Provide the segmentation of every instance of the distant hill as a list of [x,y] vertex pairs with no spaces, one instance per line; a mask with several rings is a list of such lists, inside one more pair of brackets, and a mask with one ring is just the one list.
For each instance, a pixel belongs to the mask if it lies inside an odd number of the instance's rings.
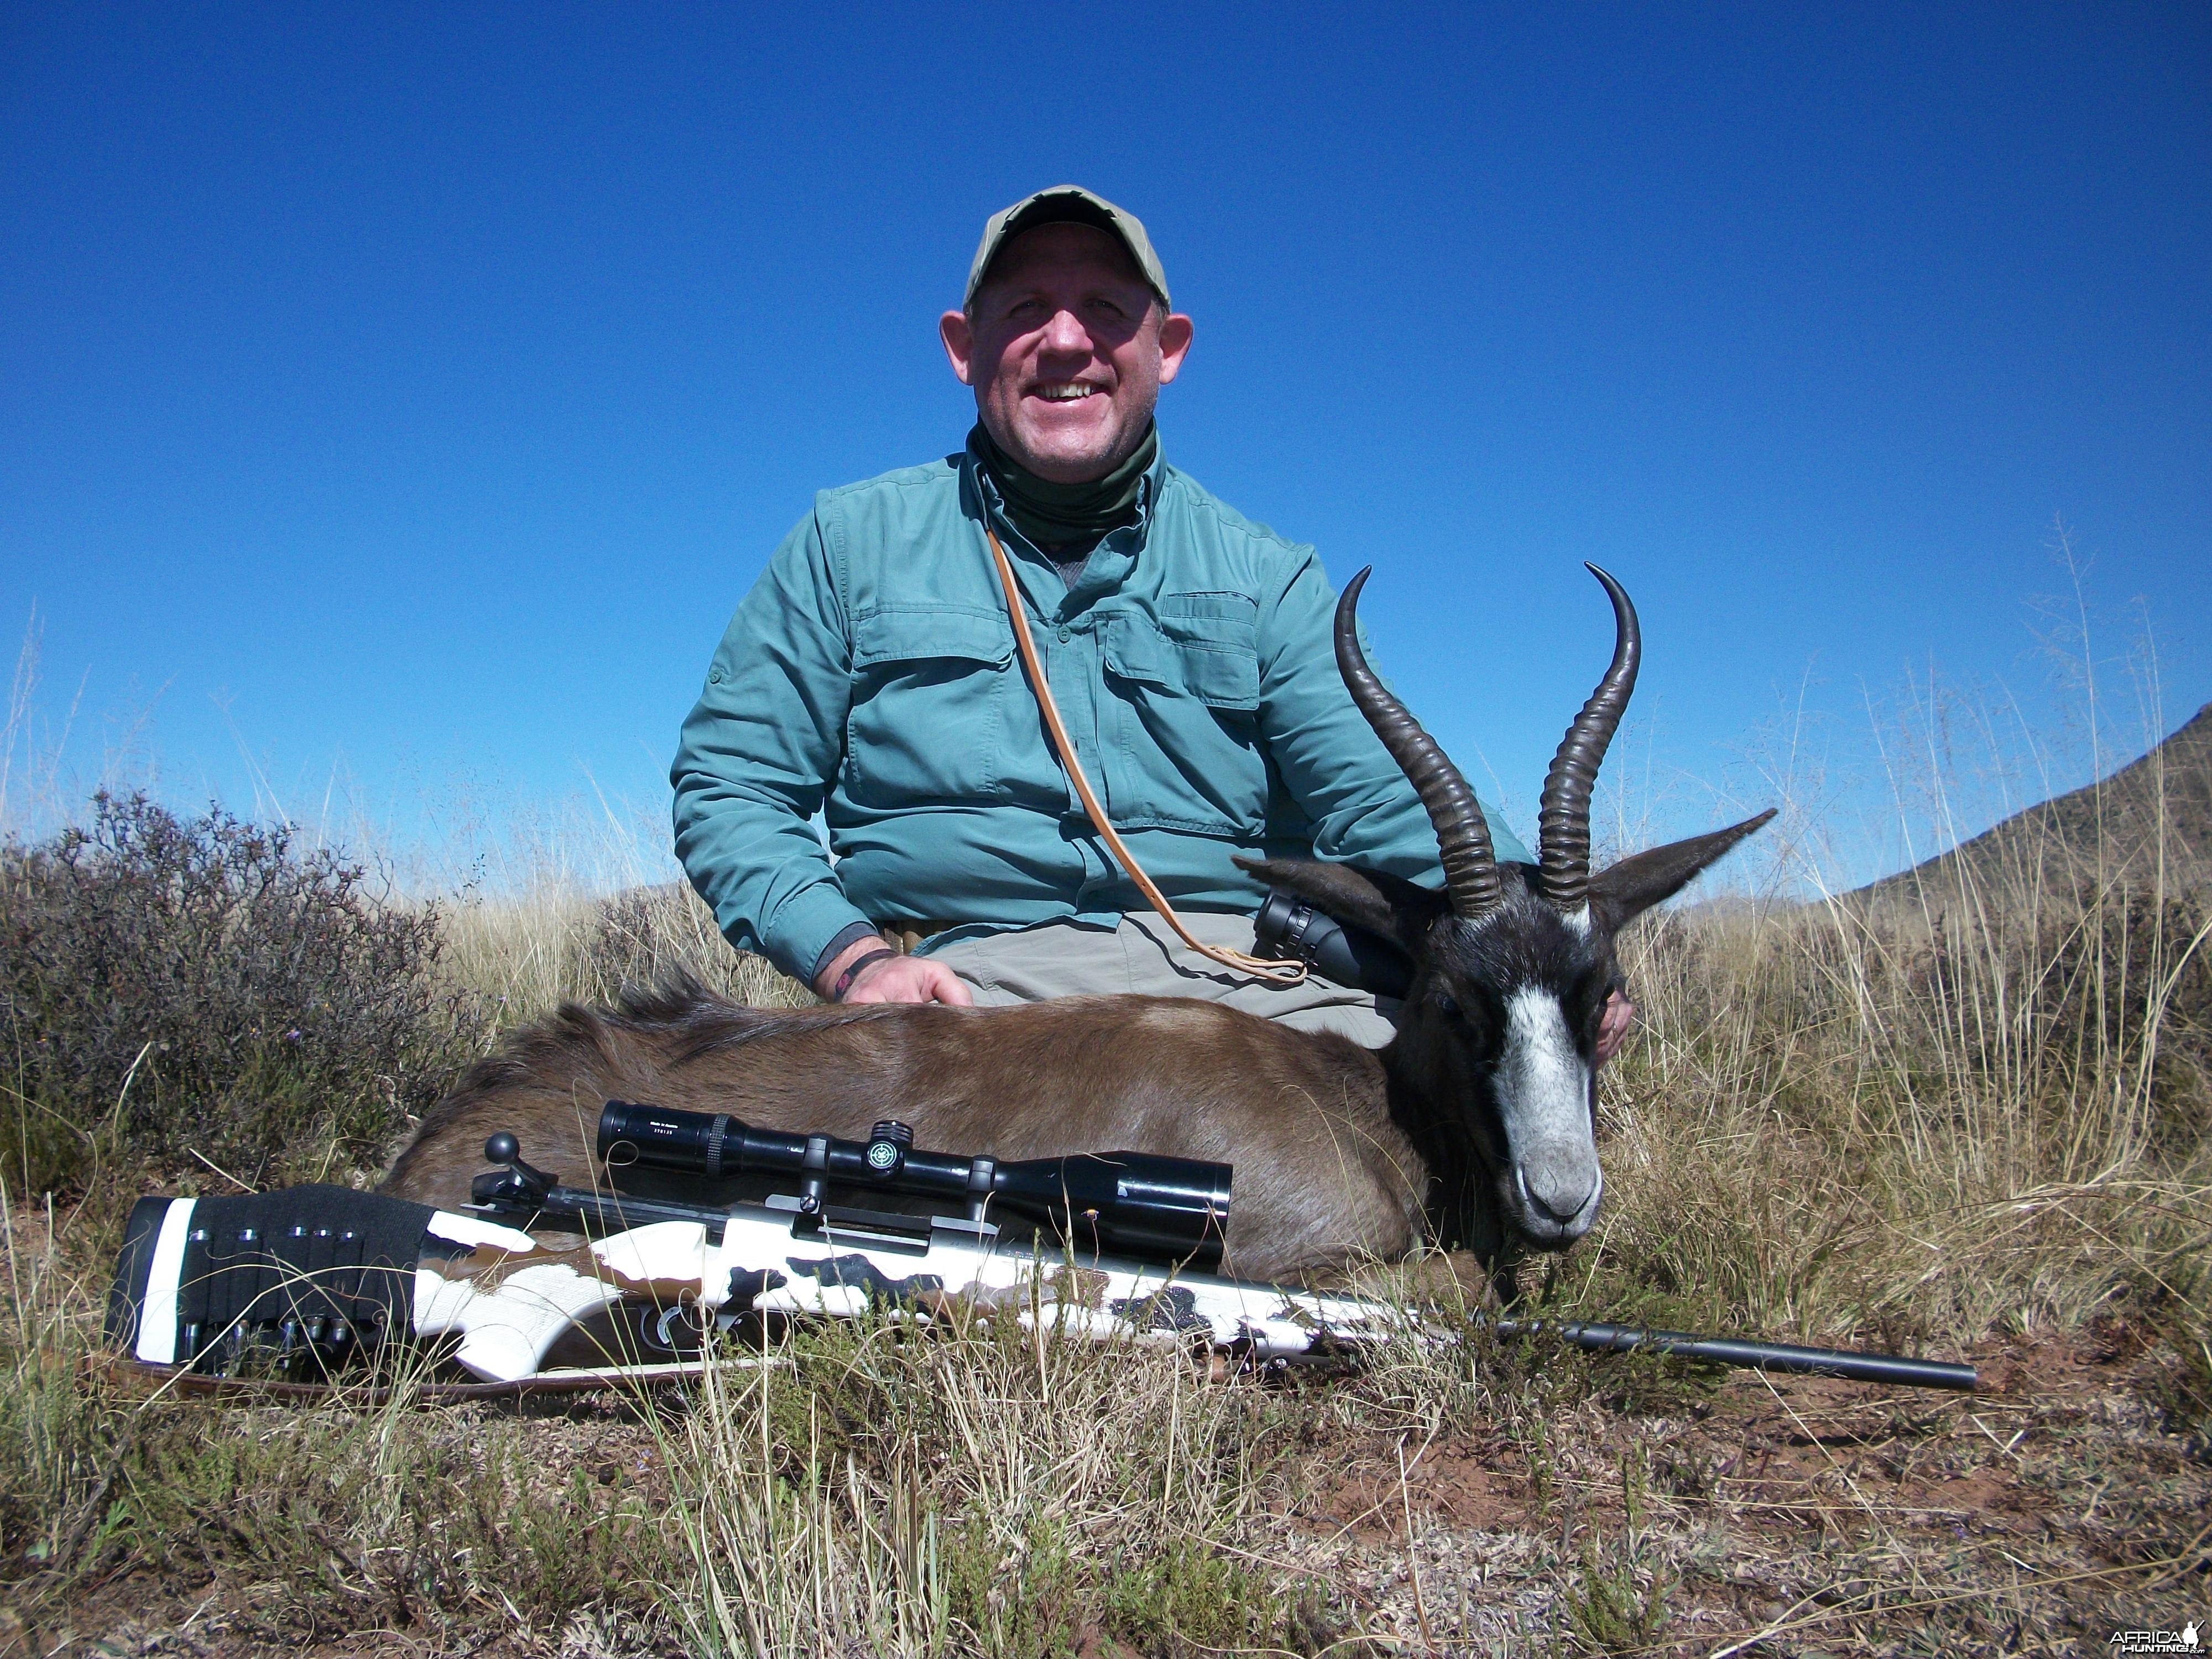
[[2160,857],[2168,889],[2212,887],[2212,703],[2149,751],[2100,781],[2024,810],[1949,852],[1859,890],[1856,896],[1876,902],[1959,891],[1961,878],[1983,889],[2008,884],[2031,876],[2049,885],[2067,885],[2082,879],[2117,880],[2139,889],[2157,876]]

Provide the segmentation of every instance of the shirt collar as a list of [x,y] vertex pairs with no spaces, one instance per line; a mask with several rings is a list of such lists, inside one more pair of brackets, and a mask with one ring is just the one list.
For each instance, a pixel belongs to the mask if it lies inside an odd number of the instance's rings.
[[[963,447],[957,458],[964,495],[974,495],[978,517],[989,516],[1001,530],[1012,532],[1000,491],[987,470],[978,465],[973,453]],[[1153,461],[1140,481],[1133,527],[1135,546],[1140,549],[1147,539],[1151,518],[1164,479],[1167,463],[1164,438]]]

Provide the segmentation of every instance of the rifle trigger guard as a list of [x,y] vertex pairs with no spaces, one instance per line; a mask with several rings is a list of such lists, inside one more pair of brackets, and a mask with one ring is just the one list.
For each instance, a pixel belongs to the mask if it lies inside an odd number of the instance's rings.
[[679,1330],[697,1338],[703,1335],[693,1316],[693,1310],[690,1304],[678,1303],[660,1311],[647,1340],[666,1352],[676,1354],[696,1351],[698,1346],[696,1340],[687,1346],[679,1340]]

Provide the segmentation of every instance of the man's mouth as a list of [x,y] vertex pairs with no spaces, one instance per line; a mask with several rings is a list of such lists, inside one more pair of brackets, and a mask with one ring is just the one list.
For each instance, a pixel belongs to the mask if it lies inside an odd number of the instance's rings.
[[1059,403],[1070,403],[1085,399],[1096,395],[1104,395],[1104,388],[1092,384],[1081,382],[1051,382],[1041,384],[1032,388],[1031,394],[1045,401]]

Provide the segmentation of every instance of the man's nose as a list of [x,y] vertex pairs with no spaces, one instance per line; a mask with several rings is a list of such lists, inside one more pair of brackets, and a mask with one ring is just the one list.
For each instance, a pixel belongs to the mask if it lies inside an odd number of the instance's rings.
[[1043,331],[1042,344],[1045,349],[1057,353],[1090,355],[1093,344],[1088,331],[1073,311],[1060,308],[1049,319]]

